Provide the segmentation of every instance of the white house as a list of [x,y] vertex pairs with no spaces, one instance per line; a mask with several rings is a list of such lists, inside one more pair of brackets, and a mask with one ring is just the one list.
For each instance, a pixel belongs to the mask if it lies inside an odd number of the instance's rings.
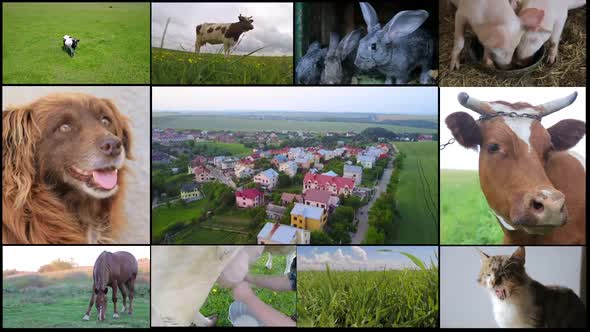
[[270,168],[266,170],[262,172],[261,172],[254,177],[254,182],[261,185],[261,187],[271,190],[276,186],[278,182],[278,177],[279,175],[274,169]]
[[234,171],[235,175],[238,179],[243,178],[247,178],[251,177],[254,173],[254,171],[252,169],[252,168],[242,165],[238,164]]
[[363,170],[360,166],[346,165],[345,163],[343,170],[343,177],[346,178],[350,178],[355,180],[355,185],[360,185],[362,181],[362,178]]
[[290,244],[301,244],[303,245],[310,244],[310,231],[290,226],[277,223],[266,223],[265,225],[259,233],[257,237],[257,244],[261,245]]
[[291,178],[295,176],[297,172],[297,163],[293,161],[289,161],[287,162],[281,163],[279,166],[279,171],[283,172],[289,176]]
[[357,157],[357,164],[361,164],[363,167],[364,168],[373,168],[374,164],[375,166],[376,157],[367,155],[360,155],[358,156]]

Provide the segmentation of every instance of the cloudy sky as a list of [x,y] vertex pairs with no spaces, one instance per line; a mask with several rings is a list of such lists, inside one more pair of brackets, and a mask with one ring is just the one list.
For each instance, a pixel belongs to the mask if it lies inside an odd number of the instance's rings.
[[15,246],[4,246],[2,252],[3,256],[2,263],[3,270],[11,269],[15,269],[19,271],[37,271],[43,265],[47,264],[56,259],[68,259],[72,258],[79,266],[93,266],[98,256],[105,250],[110,252],[121,251],[126,251],[134,255],[137,260],[150,257],[150,246]]
[[[161,39],[167,19],[171,18],[163,48],[171,49],[193,51],[196,37],[196,26],[203,23],[230,23],[238,21],[238,15],[252,16],[254,29],[247,32],[237,47],[234,53],[244,54],[264,46],[264,49],[256,53],[263,55],[292,55],[293,49],[293,10],[292,3],[152,3],[152,46],[160,47]],[[201,52],[219,52],[222,45],[208,45],[201,48]]]
[[[478,99],[491,101],[500,100],[511,102],[527,102],[536,105],[566,96],[577,90],[578,96],[574,103],[558,112],[543,118],[542,123],[546,129],[563,119],[576,119],[586,122],[585,88],[562,88],[542,87],[524,88],[518,87],[514,88],[502,88],[494,87],[492,88],[441,88],[440,95],[441,100],[440,115],[440,143],[445,143],[453,136],[445,123],[446,117],[454,112],[465,111],[477,119],[480,115],[461,106],[457,100],[457,95],[463,91]],[[478,170],[478,152],[472,149],[467,149],[455,143],[446,147],[440,154],[440,169],[455,169]],[[572,150],[585,157],[586,135]]]
[[298,270],[325,270],[326,263],[334,270],[381,270],[385,269],[416,268],[410,259],[399,252],[407,252],[417,257],[423,261],[430,262],[430,257],[435,263],[436,261],[434,254],[439,251],[433,246],[418,246],[414,247],[404,246],[301,246],[297,248],[297,266]]
[[227,110],[258,111],[271,111],[282,110],[305,111],[391,113],[421,115],[436,115],[438,94],[436,87],[154,87],[152,91],[153,107],[154,111],[169,110],[204,111]]

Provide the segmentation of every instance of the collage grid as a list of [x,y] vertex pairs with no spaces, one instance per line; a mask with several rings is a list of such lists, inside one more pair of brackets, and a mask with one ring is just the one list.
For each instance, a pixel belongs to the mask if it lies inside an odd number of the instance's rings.
[[246,327],[399,328],[586,327],[587,313],[585,189],[586,0],[559,1],[393,0],[362,2],[146,2],[104,3],[3,2],[2,108],[3,112],[2,328],[70,328]]

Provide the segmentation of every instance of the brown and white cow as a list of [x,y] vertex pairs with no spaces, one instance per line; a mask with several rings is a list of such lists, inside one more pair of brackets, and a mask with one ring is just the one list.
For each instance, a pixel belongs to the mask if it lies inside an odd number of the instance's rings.
[[234,46],[244,32],[254,29],[252,24],[254,20],[250,17],[245,17],[240,14],[238,17],[238,22],[230,23],[204,23],[196,26],[196,33],[195,52],[199,53],[201,47],[207,43],[212,44],[224,44],[224,56],[228,56],[231,48]]
[[540,122],[541,118],[568,106],[574,102],[577,96],[576,92],[566,97],[540,105],[534,106],[527,103],[510,103],[503,101],[484,102],[478,100],[463,92],[458,97],[460,104],[480,114],[480,119],[476,121],[467,112],[454,112],[446,118],[446,123],[456,140],[463,146],[469,148],[479,148],[479,171],[480,185],[489,205],[496,215],[504,233],[504,244],[585,244],[585,159],[567,150],[574,146],[586,134],[585,122],[569,119],[561,121],[546,130]]

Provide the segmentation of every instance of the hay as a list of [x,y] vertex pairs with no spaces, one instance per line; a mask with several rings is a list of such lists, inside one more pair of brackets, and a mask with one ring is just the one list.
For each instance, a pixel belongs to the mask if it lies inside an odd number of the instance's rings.
[[467,63],[466,50],[461,51],[461,66],[459,70],[450,71],[450,57],[453,46],[454,30],[454,9],[449,11],[441,7],[440,14],[439,37],[440,53],[439,62],[440,86],[544,86],[581,87],[586,85],[586,7],[569,11],[565,27],[561,37],[557,61],[552,65],[545,64],[546,54],[539,66],[533,70],[517,77],[498,75],[483,71],[478,64]]

